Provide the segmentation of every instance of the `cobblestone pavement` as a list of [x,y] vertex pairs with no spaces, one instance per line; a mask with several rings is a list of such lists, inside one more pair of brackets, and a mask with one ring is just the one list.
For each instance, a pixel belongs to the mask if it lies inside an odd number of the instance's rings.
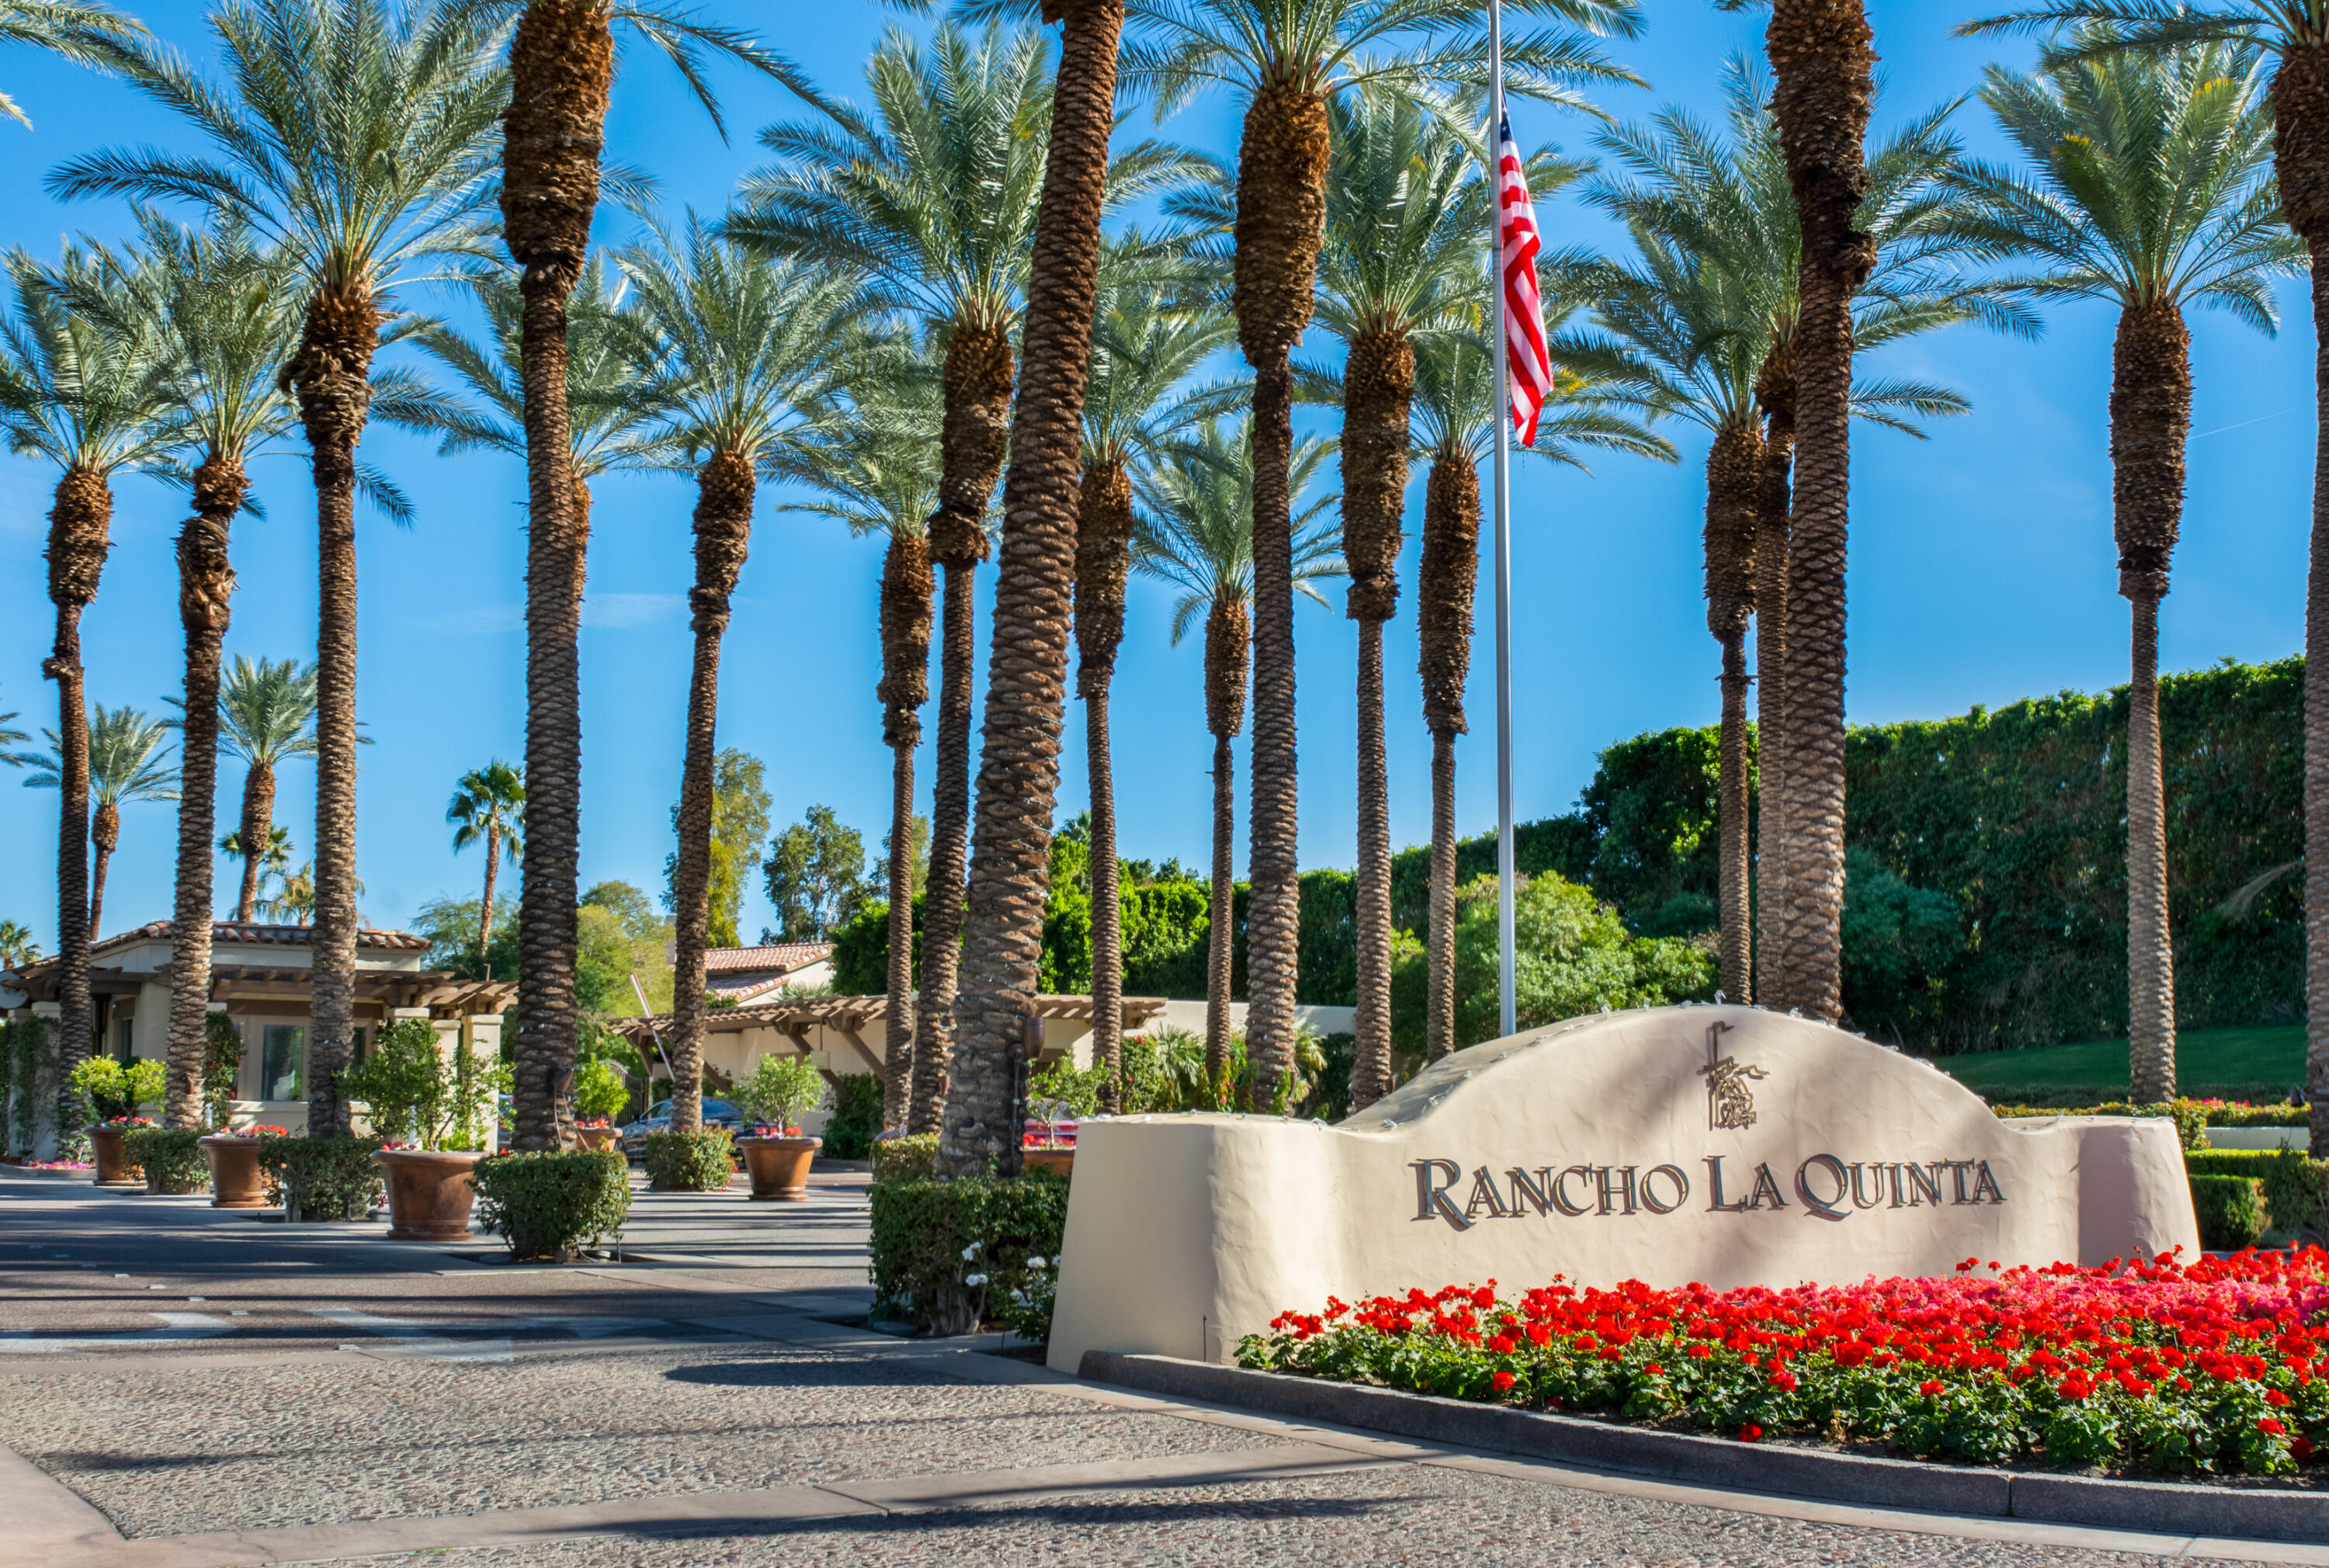
[[917,1568],[955,1557],[1010,1563],[1515,1563],[2034,1565],[2109,1568],[2196,1553],[2329,1564],[2329,1548],[2239,1548],[1993,1521],[1953,1521],[1706,1492],[1275,1421],[1081,1385],[977,1345],[909,1346],[866,1332],[863,1178],[820,1175],[813,1201],[798,1207],[643,1193],[620,1264],[531,1270],[491,1263],[486,1244],[388,1244],[380,1225],[290,1228],[180,1200],[127,1197],[0,1173],[0,1397],[10,1413],[0,1459],[0,1558],[54,1568],[222,1568],[250,1562],[438,1560],[450,1568],[677,1568],[703,1563]]

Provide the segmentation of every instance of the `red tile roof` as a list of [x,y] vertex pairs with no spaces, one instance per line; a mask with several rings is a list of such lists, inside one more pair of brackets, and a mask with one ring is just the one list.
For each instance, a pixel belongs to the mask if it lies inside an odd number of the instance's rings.
[[796,943],[706,950],[705,963],[708,973],[747,972],[789,972],[831,957],[834,944],[824,943]]
[[[212,922],[212,943],[266,944],[297,946],[311,945],[314,930],[312,926],[221,922]],[[357,932],[358,947],[412,952],[427,951],[430,944],[428,939],[404,931],[361,929]],[[101,953],[143,942],[170,940],[173,924],[165,919],[105,936],[92,945],[91,953]]]

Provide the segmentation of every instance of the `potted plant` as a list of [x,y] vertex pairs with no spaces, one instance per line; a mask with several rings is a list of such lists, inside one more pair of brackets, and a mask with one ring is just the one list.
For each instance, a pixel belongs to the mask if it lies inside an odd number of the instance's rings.
[[1079,1107],[1066,1099],[1033,1098],[1029,1104],[1031,1113],[1023,1131],[1023,1169],[1042,1170],[1064,1177],[1071,1175],[1074,1161]]
[[578,1138],[584,1148],[599,1152],[614,1148],[618,1132],[609,1119],[627,1104],[630,1095],[626,1075],[618,1065],[602,1057],[584,1062],[577,1070],[572,1093]]
[[737,1086],[732,1095],[758,1122],[751,1134],[739,1139],[755,1200],[801,1201],[807,1197],[806,1176],[815,1153],[824,1146],[821,1139],[803,1136],[797,1120],[824,1107],[829,1093],[825,1081],[806,1056],[762,1056],[752,1075]]
[[209,1163],[212,1193],[212,1207],[225,1208],[264,1208],[273,1207],[259,1164],[260,1140],[265,1136],[288,1137],[288,1129],[271,1126],[256,1126],[239,1131],[230,1131],[206,1135],[196,1141]]
[[391,1218],[390,1239],[459,1240],[471,1236],[469,1220],[476,1196],[472,1168],[482,1156],[483,1129],[499,1094],[508,1089],[508,1068],[485,1059],[463,1041],[448,1054],[440,1049],[436,1032],[426,1019],[398,1019],[384,1027],[365,1062],[340,1073],[342,1093],[366,1104],[372,1129],[386,1143],[369,1157],[383,1169]]
[[142,1185],[142,1172],[123,1152],[122,1133],[134,1127],[152,1127],[153,1121],[135,1115],[138,1104],[159,1105],[165,1092],[165,1067],[160,1061],[140,1059],[125,1066],[111,1057],[90,1057],[75,1066],[71,1081],[74,1088],[91,1104],[97,1122],[88,1129],[93,1152],[95,1186],[126,1188]]

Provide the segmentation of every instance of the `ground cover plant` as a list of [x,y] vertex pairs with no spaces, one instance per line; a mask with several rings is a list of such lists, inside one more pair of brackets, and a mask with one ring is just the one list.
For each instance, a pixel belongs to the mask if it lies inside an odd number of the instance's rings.
[[1872,1443],[1913,1457],[1994,1465],[2035,1461],[2215,1475],[2323,1475],[2329,1439],[2329,1252],[2243,1252],[2227,1258],[2002,1270],[1967,1259],[1954,1277],[1872,1279],[1856,1286],[1658,1290],[1633,1281],[1607,1291],[1555,1281],[1508,1300],[1492,1281],[1283,1313],[1238,1347],[1240,1366],[1406,1389],[1451,1398],[1717,1432],[1747,1441],[1780,1437]]
[[[2023,1049],[1985,1051],[1935,1058],[1935,1065],[1992,1103],[2068,1105],[2125,1099],[2131,1079],[2126,1038]],[[2305,1081],[2305,1030],[2301,1023],[2194,1029],[2179,1032],[2176,1047],[2178,1081],[2187,1093],[2231,1100],[2285,1101],[2290,1090]]]

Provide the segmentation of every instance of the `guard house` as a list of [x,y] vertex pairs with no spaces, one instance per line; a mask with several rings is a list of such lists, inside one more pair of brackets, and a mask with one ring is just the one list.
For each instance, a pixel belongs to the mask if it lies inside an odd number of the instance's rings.
[[[209,1009],[231,1018],[242,1039],[243,1052],[231,1121],[236,1125],[268,1124],[305,1131],[306,1091],[305,1049],[309,1025],[313,927],[219,922],[213,924]],[[428,939],[402,931],[363,929],[357,934],[355,987],[356,1050],[361,1056],[384,1022],[394,1017],[429,1018],[442,1037],[466,1033],[475,1049],[497,1053],[504,1009],[515,998],[515,982],[467,981],[422,967]],[[172,923],[164,920],[102,938],[91,948],[90,974],[98,1048],[121,1060],[166,1058],[172,953]],[[24,995],[18,1013],[57,1014],[58,962],[51,957],[0,974],[0,988]]]

